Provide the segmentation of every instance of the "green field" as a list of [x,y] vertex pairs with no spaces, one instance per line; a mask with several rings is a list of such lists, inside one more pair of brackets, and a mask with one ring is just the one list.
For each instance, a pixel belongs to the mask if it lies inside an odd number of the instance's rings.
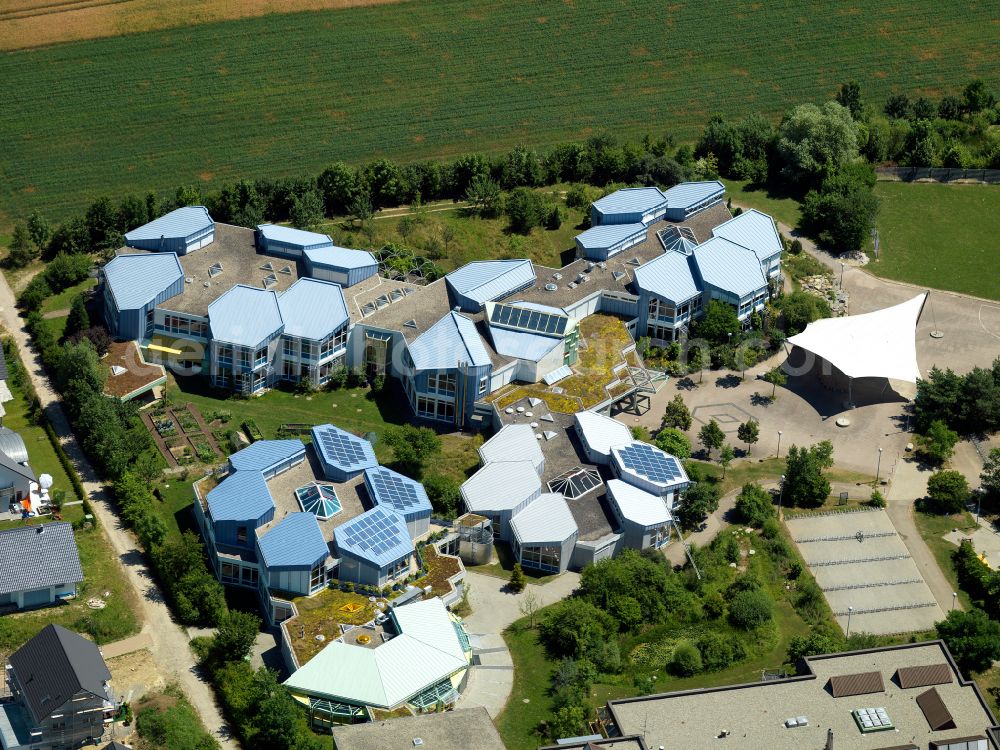
[[913,184],[881,182],[876,185],[876,194],[882,201],[878,223],[880,238],[880,260],[869,264],[866,269],[880,276],[938,289],[944,289],[992,299],[1000,299],[1000,275],[997,271],[1000,225],[1000,187],[980,185],[949,185],[934,183]]
[[664,4],[650,0],[505,1],[445,0],[322,12],[278,15],[61,45],[0,56],[0,80],[5,80],[5,115],[0,123],[1,225],[36,208],[58,219],[99,196],[172,189],[183,182],[213,186],[236,177],[315,173],[332,160],[362,161],[385,155],[401,161],[503,149],[521,142],[539,147],[608,130],[625,137],[669,132],[681,139],[692,140],[714,110],[736,116],[755,109],[776,118],[794,103],[828,98],[848,78],[860,81],[868,98],[877,102],[898,89],[938,96],[957,90],[971,77],[982,76],[996,89],[1000,68],[988,30],[996,25],[993,6],[983,2],[886,4],[875,0],[735,2],[722,9],[711,3]]

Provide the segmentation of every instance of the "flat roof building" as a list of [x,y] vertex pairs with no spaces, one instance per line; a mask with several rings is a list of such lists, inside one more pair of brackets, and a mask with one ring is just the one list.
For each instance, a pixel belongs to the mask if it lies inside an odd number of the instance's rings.
[[942,640],[805,658],[807,674],[783,679],[609,701],[608,707],[616,727],[624,735],[641,735],[648,746],[692,750],[715,750],[727,742],[739,747],[775,750],[833,747],[857,750],[944,750],[957,747],[969,750],[995,750],[1000,727],[975,683],[963,678]]
[[335,726],[332,731],[334,743],[339,750],[412,750],[416,747],[422,747],[428,750],[506,750],[502,740],[485,708],[480,706],[476,708],[466,708],[440,713],[432,713],[361,724]]

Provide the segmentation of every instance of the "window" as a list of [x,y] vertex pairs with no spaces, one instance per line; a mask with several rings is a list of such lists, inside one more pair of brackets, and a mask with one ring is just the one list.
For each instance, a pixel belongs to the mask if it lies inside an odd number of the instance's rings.
[[219,365],[224,365],[231,366],[233,362],[233,348],[228,345],[220,345],[217,350],[217,357]]
[[296,349],[295,340],[290,337],[282,337],[282,341],[283,355],[287,357],[296,356]]
[[648,318],[653,319],[660,319],[673,320],[675,316],[676,312],[674,305],[665,301],[652,297],[649,302],[648,314]]
[[266,385],[266,372],[260,371],[254,374],[252,384],[252,391],[256,392],[263,389]]
[[248,349],[240,348],[237,353],[237,360],[238,364],[241,369],[250,369],[251,353]]
[[298,367],[296,363],[288,361],[282,363],[282,371],[281,376],[283,380],[290,381],[296,380],[298,377]]
[[478,392],[478,396],[482,397],[482,396],[486,395],[488,388],[488,377],[483,377],[479,379]]
[[247,541],[247,537],[248,535],[246,526],[238,526],[236,534],[236,538],[238,543],[245,544]]
[[266,345],[260,349],[256,351],[254,358],[254,366],[257,367],[261,366],[267,363],[268,359],[268,349]]
[[326,571],[325,562],[313,567],[310,574],[310,586],[309,591],[311,593],[326,585]]
[[556,572],[560,571],[561,547],[557,546],[525,546],[520,548],[520,560],[522,565],[526,567],[530,567],[545,571]]
[[371,377],[384,372],[386,368],[388,351],[388,338],[384,338],[378,334],[366,334],[366,343],[364,361],[366,374]]
[[422,396],[417,397],[416,409],[418,416],[430,419],[444,421],[454,421],[455,410],[453,402]]
[[399,577],[408,573],[410,568],[410,558],[408,556],[388,566],[387,571],[387,578],[392,579]]
[[653,322],[649,322],[647,325],[646,335],[652,339],[670,341],[674,339],[674,328],[669,325],[665,325],[657,324]]
[[650,546],[655,549],[659,549],[670,540],[670,532],[668,524],[653,528],[650,532]]
[[457,375],[453,373],[444,372],[438,373],[431,372],[428,377],[428,386],[427,390],[432,393],[438,393],[442,395],[454,395],[456,391]]
[[230,375],[229,371],[225,370],[219,370],[215,376],[215,383],[217,387],[224,388],[230,386]]

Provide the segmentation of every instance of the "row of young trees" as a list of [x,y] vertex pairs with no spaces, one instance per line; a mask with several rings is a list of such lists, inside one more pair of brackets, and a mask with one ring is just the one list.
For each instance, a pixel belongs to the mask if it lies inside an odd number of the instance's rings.
[[964,375],[958,375],[949,368],[944,370],[932,367],[926,378],[918,380],[914,408],[915,428],[920,432],[926,432],[936,420],[962,434],[992,433],[1000,429],[1000,356],[988,368],[976,367]]

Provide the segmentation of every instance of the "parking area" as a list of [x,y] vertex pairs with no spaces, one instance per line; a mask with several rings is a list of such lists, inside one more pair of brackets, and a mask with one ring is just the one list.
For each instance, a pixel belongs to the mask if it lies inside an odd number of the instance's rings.
[[866,632],[876,634],[893,634],[928,630],[945,616],[888,516],[882,509],[855,512],[822,514],[787,519],[786,524],[793,539],[823,592],[839,624],[846,632],[849,619],[851,632]]

